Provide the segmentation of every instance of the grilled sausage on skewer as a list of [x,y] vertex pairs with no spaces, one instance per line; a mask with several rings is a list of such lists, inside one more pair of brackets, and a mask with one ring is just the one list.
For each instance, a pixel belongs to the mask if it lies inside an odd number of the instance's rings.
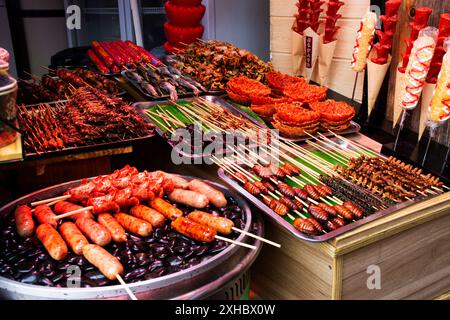
[[295,196],[295,192],[292,187],[291,187],[285,183],[281,182],[278,182],[277,187],[278,185],[278,190],[279,190],[281,194],[290,198],[296,197]]
[[215,241],[216,231],[209,227],[195,222],[183,217],[179,217],[174,221],[172,221],[171,225],[173,229],[182,234],[188,237],[198,241],[209,243]]
[[40,205],[35,208],[34,214],[41,225],[42,224],[48,224],[55,228],[57,227],[57,225],[56,214],[52,211],[50,207],[46,205]]
[[343,219],[339,217],[336,217],[331,221],[336,224],[340,227],[346,226],[345,225],[346,223],[344,219],[343,221]]
[[255,181],[254,184],[259,190],[260,188],[261,193],[264,194],[268,194],[269,191],[263,182],[259,181]]
[[227,201],[224,195],[221,191],[215,189],[204,182],[199,180],[193,180],[189,182],[189,189],[197,192],[204,195],[208,198],[210,203],[219,208],[225,207],[227,205]]
[[234,226],[234,224],[232,220],[222,217],[215,216],[211,214],[199,211],[195,211],[188,214],[188,219],[189,219],[200,224],[205,225],[215,230],[219,233],[227,235],[231,233]]
[[109,231],[114,242],[118,242],[118,243],[127,241],[127,236],[125,231],[118,221],[111,215],[106,213],[98,215],[98,223],[102,225]]
[[208,197],[200,193],[194,191],[181,189],[174,189],[168,196],[171,201],[193,207],[197,209],[201,209],[206,207],[209,203]]
[[98,223],[94,220],[89,218],[81,218],[76,221],[77,227],[81,230],[83,234],[87,236],[92,242],[101,246],[107,246],[111,241],[111,235],[109,231],[105,227]]
[[27,237],[32,236],[35,230],[35,224],[32,215],[31,207],[30,209],[28,206],[22,205],[18,207],[17,207],[15,211],[16,228],[18,233],[21,237]]
[[156,228],[161,227],[165,224],[165,219],[164,215],[163,215],[154,209],[148,207],[143,205],[138,205],[130,209],[130,214],[136,217],[137,218],[144,220],[152,224],[152,226]]
[[173,206],[173,205],[166,201],[160,198],[156,198],[151,201],[151,207],[156,210],[167,218],[171,220],[174,220],[183,215],[183,212],[179,209]]
[[244,184],[243,188],[248,192],[254,196],[259,196],[261,194],[261,190],[252,183],[250,182],[248,182]]
[[63,239],[53,226],[48,224],[42,224],[36,229],[36,234],[38,238],[44,246],[49,254],[53,259],[58,261],[62,260],[66,257],[68,253],[68,249],[66,244]]
[[71,222],[65,222],[60,226],[59,230],[63,238],[67,243],[75,254],[80,255],[82,254],[82,250],[85,245],[89,244],[88,240],[84,236],[75,224]]
[[298,187],[293,187],[293,189],[297,197],[305,201],[309,200],[308,199],[308,193],[304,190]]
[[318,231],[320,233],[324,233],[324,230],[322,226],[316,219],[312,218],[308,218],[307,221],[313,225],[317,232]]
[[313,185],[305,185],[304,190],[308,193],[309,197],[317,201],[318,200],[320,200],[320,195]]
[[110,280],[114,280],[117,279],[117,275],[123,275],[124,269],[119,260],[104,249],[97,245],[89,244],[83,247],[83,256],[92,264],[97,267],[104,276]]
[[[59,215],[77,210],[78,210],[84,207],[65,201],[61,201],[57,203],[56,203],[54,207],[54,211]],[[85,218],[93,218],[93,216],[87,209],[86,211],[78,213],[69,217],[68,218],[74,221],[75,221],[80,218],[84,217]]]
[[283,204],[291,210],[298,210],[299,208],[296,203],[295,203],[290,199],[286,197],[280,197],[278,201]]
[[153,229],[151,224],[145,221],[129,215],[122,213],[120,213],[115,215],[116,220],[121,224],[123,228],[132,233],[142,237],[146,237],[150,235],[152,233]]

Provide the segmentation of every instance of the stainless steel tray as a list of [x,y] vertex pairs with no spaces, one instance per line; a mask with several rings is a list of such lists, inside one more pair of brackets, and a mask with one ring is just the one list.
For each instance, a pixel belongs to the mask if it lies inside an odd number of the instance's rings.
[[[416,198],[410,201],[406,201],[398,204],[389,206],[388,208],[371,214],[362,219],[355,221],[326,234],[314,236],[303,233],[298,230],[288,221],[277,214],[259,199],[248,192],[237,182],[233,179],[229,177],[223,169],[219,167],[218,174],[219,178],[241,194],[251,202],[270,218],[296,237],[310,242],[322,242],[330,240],[337,236],[359,227],[377,219],[419,202],[425,199],[429,199],[436,196],[430,196],[426,197],[422,196]],[[358,186],[353,185],[362,192],[367,192]],[[382,154],[378,156],[385,158]]]
[[[161,101],[153,101],[149,102],[138,102],[133,105],[144,118],[149,122],[155,126],[155,131],[178,153],[184,157],[195,159],[195,158],[208,157],[212,154],[188,154],[181,150],[177,143],[167,138],[164,132],[160,129],[156,123],[155,123],[145,115],[144,111],[167,102]],[[234,107],[229,103],[220,97],[216,96],[209,95],[201,97],[220,106],[236,115],[240,116],[246,119],[262,128],[265,128],[261,123],[244,112]],[[196,98],[184,98],[177,101],[192,101]],[[220,153],[215,155],[221,155]],[[226,153],[224,152],[222,155]]]
[[[238,273],[249,268],[259,253],[262,246],[262,242],[249,237],[241,233],[236,240],[254,245],[259,249],[251,250],[231,244],[211,258],[195,266],[181,271],[157,278],[128,284],[129,288],[136,294],[139,299],[192,299],[210,295],[214,292],[225,282]],[[0,297],[8,299],[84,299],[128,299],[127,294],[121,285],[86,288],[59,288],[25,284],[0,276]],[[17,206],[39,200],[57,196],[61,194],[69,188],[79,185],[82,180],[78,180],[57,185],[31,193],[0,208],[0,219],[14,213]],[[243,198],[234,191],[221,184],[209,181],[204,181],[208,184],[221,191],[227,196],[231,196],[237,201],[237,205],[241,207],[245,215],[245,224],[244,231],[251,232],[264,237],[264,225],[259,217],[253,218],[250,208]],[[188,180],[194,179],[194,177],[183,176]],[[198,292],[201,287],[204,291]]]

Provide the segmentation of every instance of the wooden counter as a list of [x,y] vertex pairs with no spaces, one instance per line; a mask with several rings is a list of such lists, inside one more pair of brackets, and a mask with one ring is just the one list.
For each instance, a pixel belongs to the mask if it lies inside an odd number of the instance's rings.
[[[450,193],[446,193],[405,208],[346,233],[329,242],[319,243],[311,243],[299,240],[270,220],[266,219],[266,237],[281,244],[281,250],[265,245],[252,270],[253,289],[261,299],[421,299],[450,298],[450,214]],[[373,277],[373,268],[379,268],[380,282],[380,289],[369,289],[367,284]],[[376,146],[373,141],[361,135],[357,135],[353,139],[372,147]]]

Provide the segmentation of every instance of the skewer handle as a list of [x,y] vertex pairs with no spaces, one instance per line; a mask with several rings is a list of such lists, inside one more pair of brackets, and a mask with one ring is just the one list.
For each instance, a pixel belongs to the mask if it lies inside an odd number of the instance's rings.
[[32,201],[31,206],[36,206],[51,203],[55,201],[62,201],[70,198],[72,196],[70,195],[62,195],[64,196],[60,196],[43,200],[35,202],[33,202]]
[[83,208],[82,208],[69,212],[59,215],[55,218],[57,220],[69,217],[70,216],[77,214],[81,212],[93,210],[94,208],[91,206]]
[[233,230],[240,233],[256,239],[271,245],[276,247],[281,248],[281,245],[272,241],[266,239],[248,232],[245,231],[235,227],[232,227],[232,231]]
[[130,289],[123,279],[118,273],[116,276],[117,279],[125,290],[131,299],[132,300],[138,300],[136,296],[134,294]]
[[236,245],[248,248],[253,250],[257,250],[257,247],[255,246],[240,242],[216,235],[215,237],[216,239],[231,243]]

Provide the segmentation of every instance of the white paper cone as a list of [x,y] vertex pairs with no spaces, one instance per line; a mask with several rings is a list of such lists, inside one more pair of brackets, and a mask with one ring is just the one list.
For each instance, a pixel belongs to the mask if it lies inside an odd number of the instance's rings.
[[367,61],[368,83],[368,88],[367,86],[368,94],[368,113],[369,117],[373,110],[375,103],[377,99],[382,85],[386,76],[386,74],[389,69],[392,58],[390,55],[386,64],[380,65],[373,62],[370,59],[374,53],[374,50],[372,50]]
[[397,70],[399,69],[397,67],[396,77],[395,92],[395,96],[393,110],[393,129],[397,125],[400,119],[400,117],[402,113],[402,108],[400,104],[400,96],[402,89],[403,83],[404,85],[405,74]]
[[318,73],[319,81],[320,85],[324,86],[328,86],[328,74],[330,69],[334,54],[336,48],[337,40],[331,42],[326,44],[323,43],[323,36],[320,37],[319,46],[318,69]]
[[[304,37],[293,30],[291,30],[291,39],[292,45],[291,54],[293,75],[298,76],[304,76],[305,74],[304,70],[305,60],[304,41]],[[295,21],[293,27],[295,27]]]
[[431,102],[436,84],[425,83],[422,94],[421,103],[420,120],[419,125],[418,140],[420,141],[421,138],[427,126],[427,123],[428,109]]
[[305,68],[306,77],[309,81],[312,77],[314,70],[319,54],[319,48],[320,36],[309,27],[304,32],[304,41],[305,63]]

